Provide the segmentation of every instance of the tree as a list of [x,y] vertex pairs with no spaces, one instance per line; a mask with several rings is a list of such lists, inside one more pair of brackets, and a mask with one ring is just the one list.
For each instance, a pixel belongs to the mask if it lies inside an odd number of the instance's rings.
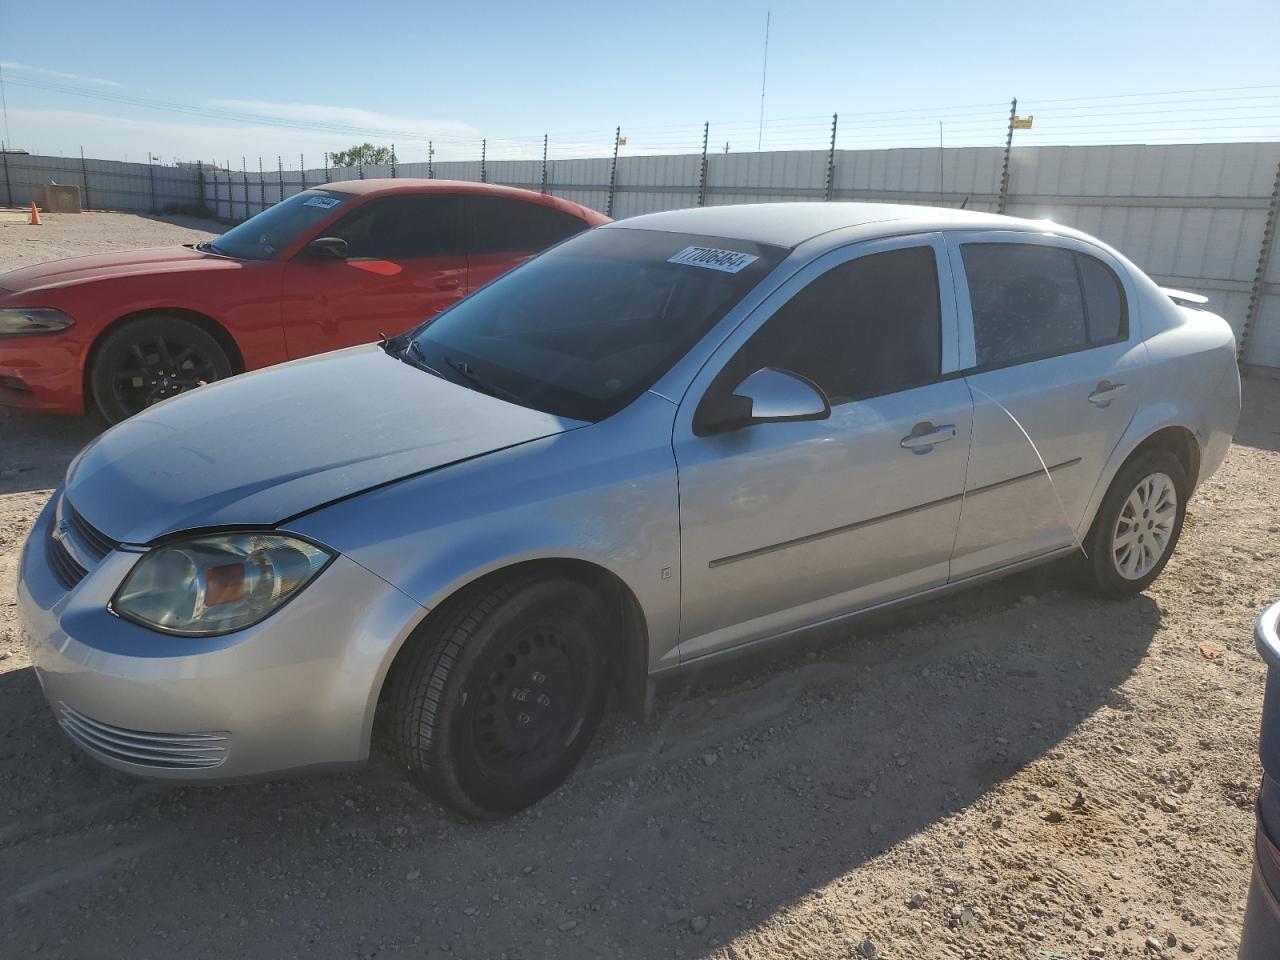
[[394,163],[396,158],[392,147],[375,146],[368,141],[343,151],[334,152],[330,154],[330,165],[336,167],[350,167],[364,165],[384,165]]

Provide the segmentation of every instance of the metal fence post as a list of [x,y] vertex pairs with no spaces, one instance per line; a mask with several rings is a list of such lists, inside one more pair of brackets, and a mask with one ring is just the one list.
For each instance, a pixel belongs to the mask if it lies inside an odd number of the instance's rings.
[[206,198],[206,185],[203,168],[203,160],[198,160],[197,165],[198,208],[202,213],[207,211]]
[[1006,144],[1004,153],[1000,189],[997,207],[997,213],[1004,214],[1006,210],[1010,181],[1010,171],[1011,149],[1017,105],[1016,96],[1011,102],[1007,133]]
[[262,159],[261,157],[258,158],[259,174],[259,200],[260,212],[266,209],[265,194],[265,178]]
[[80,149],[81,168],[83,187],[83,208],[87,210],[91,208],[89,198],[89,189],[88,182],[87,165],[84,153],[83,146]]
[[616,178],[617,164],[620,141],[620,125],[615,129],[615,141],[610,173],[610,178],[607,202],[606,215],[611,218],[613,217],[616,185]]
[[363,162],[362,160],[357,164],[358,172],[358,178],[361,180],[365,179],[363,167]]
[[150,184],[151,213],[159,213],[156,200],[156,191],[153,158],[149,151],[148,153],[148,169]]
[[6,206],[13,206],[12,192],[8,159],[8,153],[0,153],[0,158],[2,158],[6,191]]
[[391,168],[390,172],[393,179],[397,177],[396,164],[396,158],[395,145],[391,144]]
[[544,133],[544,138],[541,174],[541,194],[547,194],[548,180],[548,167],[547,163],[548,153],[548,134]]
[[278,179],[279,201],[284,201],[284,179],[282,159],[278,154]]
[[305,159],[304,154],[300,153],[300,178],[301,188],[304,192],[307,189]]
[[1239,362],[1243,364],[1247,362],[1248,350],[1253,327],[1261,308],[1262,301],[1266,295],[1267,277],[1275,235],[1280,217],[1280,163],[1278,163],[1262,239],[1257,268],[1251,289],[1249,302],[1241,332],[1238,353]]
[[480,182],[487,183],[486,157],[487,145],[487,139],[482,138],[482,151],[480,169]]
[[825,195],[824,200],[831,201],[833,197],[834,183],[835,150],[838,118],[838,114],[833,114],[831,133],[826,172]]
[[249,183],[247,177],[247,165],[246,158],[242,156],[242,178],[244,193],[244,212],[246,221],[250,217],[249,208]]
[[702,147],[698,193],[698,206],[701,207],[705,205],[707,190],[708,162],[709,122],[704,122],[704,135]]
[[434,152],[433,142],[429,140],[428,159],[428,179],[434,179],[434,168],[433,164]]

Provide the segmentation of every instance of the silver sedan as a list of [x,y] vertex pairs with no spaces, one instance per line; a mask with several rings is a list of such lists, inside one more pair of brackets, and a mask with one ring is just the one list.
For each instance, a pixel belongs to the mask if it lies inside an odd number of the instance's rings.
[[874,609],[932,596],[1072,553],[1107,597],[1137,593],[1157,577],[1177,543],[1188,496],[1223,462],[1240,409],[1233,331],[1189,294],[1163,291],[1115,250],[1071,228],[970,212],[874,204],[827,203],[726,206],[637,217],[571,238],[403,336],[236,377],[155,406],[104,434],[78,456],[26,542],[18,585],[21,617],[37,675],[66,735],[101,762],[138,774],[185,780],[235,779],[359,762],[368,756],[376,719],[394,756],[442,802],[471,817],[500,817],[538,800],[566,779],[593,736],[610,695],[641,711],[656,676]]

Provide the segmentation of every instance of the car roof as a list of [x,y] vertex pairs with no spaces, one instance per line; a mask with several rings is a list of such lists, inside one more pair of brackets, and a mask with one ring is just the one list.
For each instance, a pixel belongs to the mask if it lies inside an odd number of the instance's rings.
[[499,196],[552,206],[585,217],[592,226],[609,221],[607,217],[592,209],[565,199],[520,188],[496,184],[441,179],[407,178],[376,178],[335,181],[315,185],[312,189],[321,189],[358,196],[415,193],[437,193],[485,195]]
[[898,204],[835,201],[831,202],[782,202],[730,205],[685,209],[637,216],[609,225],[609,229],[643,229],[729,238],[791,248],[820,235],[844,228],[869,226],[868,236],[948,229],[980,229],[1045,230],[1045,222],[950,208]]

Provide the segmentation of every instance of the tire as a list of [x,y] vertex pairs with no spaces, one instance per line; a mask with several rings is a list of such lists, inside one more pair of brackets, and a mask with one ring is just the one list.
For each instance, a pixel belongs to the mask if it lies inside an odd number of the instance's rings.
[[160,401],[203,384],[231,376],[234,372],[231,361],[221,344],[201,326],[180,317],[155,315],[130,321],[110,332],[96,347],[89,372],[89,387],[95,405],[109,423],[117,423]]
[[1088,538],[1089,567],[1095,587],[1106,596],[1121,598],[1136,594],[1147,588],[1160,574],[1176,547],[1182,529],[1189,488],[1186,472],[1178,458],[1168,451],[1156,449],[1140,454],[1122,467],[1104,498]]
[[387,711],[387,736],[393,757],[439,802],[467,819],[499,819],[530,805],[556,789],[576,766],[598,728],[607,697],[607,645],[616,630],[602,597],[582,583],[562,577],[516,578],[487,590],[462,596],[441,613],[442,619],[413,641],[405,662],[396,665]]

